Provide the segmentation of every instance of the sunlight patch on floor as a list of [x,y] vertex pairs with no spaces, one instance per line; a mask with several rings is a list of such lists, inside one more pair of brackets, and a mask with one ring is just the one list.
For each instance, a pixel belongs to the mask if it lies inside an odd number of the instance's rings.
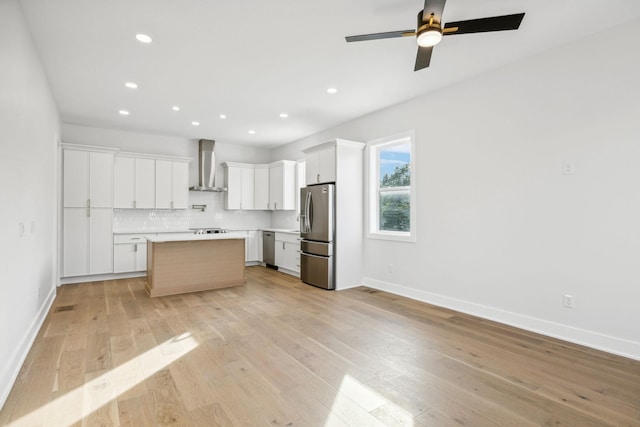
[[329,416],[325,422],[325,427],[328,427],[341,424],[334,418],[336,417],[350,425],[383,426],[389,425],[410,427],[414,426],[412,414],[384,397],[348,374],[345,374],[332,405]]
[[29,425],[71,426],[96,411],[109,411],[113,409],[108,407],[109,402],[114,401],[121,395],[136,386],[155,373],[165,368],[199,346],[199,342],[188,332],[170,339],[165,342],[87,382],[82,386],[70,391],[8,425],[13,427]]

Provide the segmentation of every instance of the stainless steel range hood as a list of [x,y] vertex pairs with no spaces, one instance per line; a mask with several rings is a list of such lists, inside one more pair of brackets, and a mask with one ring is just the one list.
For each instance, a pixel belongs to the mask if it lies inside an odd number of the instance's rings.
[[215,178],[216,162],[214,149],[215,141],[213,140],[199,139],[199,169],[198,173],[199,177],[199,181],[198,186],[189,188],[190,191],[198,191],[221,192],[227,191],[227,188],[217,187],[215,185]]

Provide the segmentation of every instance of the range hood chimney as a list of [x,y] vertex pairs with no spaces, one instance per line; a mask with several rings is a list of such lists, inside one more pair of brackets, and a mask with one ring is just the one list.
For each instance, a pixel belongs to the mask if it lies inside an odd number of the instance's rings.
[[189,188],[189,190],[194,191],[225,192],[227,188],[215,187],[215,176],[216,162],[214,148],[215,144],[215,140],[199,139],[199,172],[198,170],[199,179],[198,186]]

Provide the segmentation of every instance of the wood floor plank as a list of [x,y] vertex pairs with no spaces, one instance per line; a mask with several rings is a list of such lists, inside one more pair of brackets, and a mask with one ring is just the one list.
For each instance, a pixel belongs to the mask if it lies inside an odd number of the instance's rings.
[[246,268],[247,284],[232,288],[150,299],[144,291],[145,277],[61,286],[0,414],[0,425],[44,425],[65,426],[98,425],[153,426],[169,425],[210,426],[430,426],[640,426],[640,361],[635,361],[365,287],[333,292],[311,287],[286,274],[261,267]]

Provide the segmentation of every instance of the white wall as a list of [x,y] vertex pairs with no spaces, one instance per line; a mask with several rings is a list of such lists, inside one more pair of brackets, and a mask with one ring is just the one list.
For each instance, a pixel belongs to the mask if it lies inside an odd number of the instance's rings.
[[[169,230],[187,227],[211,227],[244,228],[265,227],[270,225],[270,213],[266,211],[224,211],[224,201],[225,193],[189,192],[189,206],[196,204],[204,204],[208,206],[205,212],[190,209],[186,211],[163,211],[161,216],[149,211],[130,211],[116,210],[114,217],[114,229],[119,232],[161,230]],[[112,147],[129,152],[165,155],[191,158],[190,167],[190,186],[198,185],[198,140],[172,136],[89,127],[69,124],[62,124],[62,138],[65,143]],[[217,166],[216,173],[216,186],[226,186],[222,162],[269,163],[272,156],[269,149],[237,145],[216,141],[215,148]]]
[[[57,271],[56,225],[57,199],[57,145],[59,138],[59,123],[58,114],[44,73],[17,2],[13,0],[2,0],[0,4],[0,139],[2,154],[0,158],[0,237],[0,378],[0,407],[3,405],[25,357],[55,295]],[[19,224],[24,224],[24,233],[21,237]]]
[[[530,58],[421,98],[370,115],[276,150],[273,157],[299,158],[301,149],[336,137],[368,141],[415,128],[417,139],[418,240],[416,244],[365,240],[365,284],[624,355],[640,359],[640,171],[640,92],[637,77],[640,73],[640,21],[636,20],[620,27]],[[576,309],[562,308],[562,294],[574,295]],[[562,162],[574,162],[575,175],[561,175]]]

